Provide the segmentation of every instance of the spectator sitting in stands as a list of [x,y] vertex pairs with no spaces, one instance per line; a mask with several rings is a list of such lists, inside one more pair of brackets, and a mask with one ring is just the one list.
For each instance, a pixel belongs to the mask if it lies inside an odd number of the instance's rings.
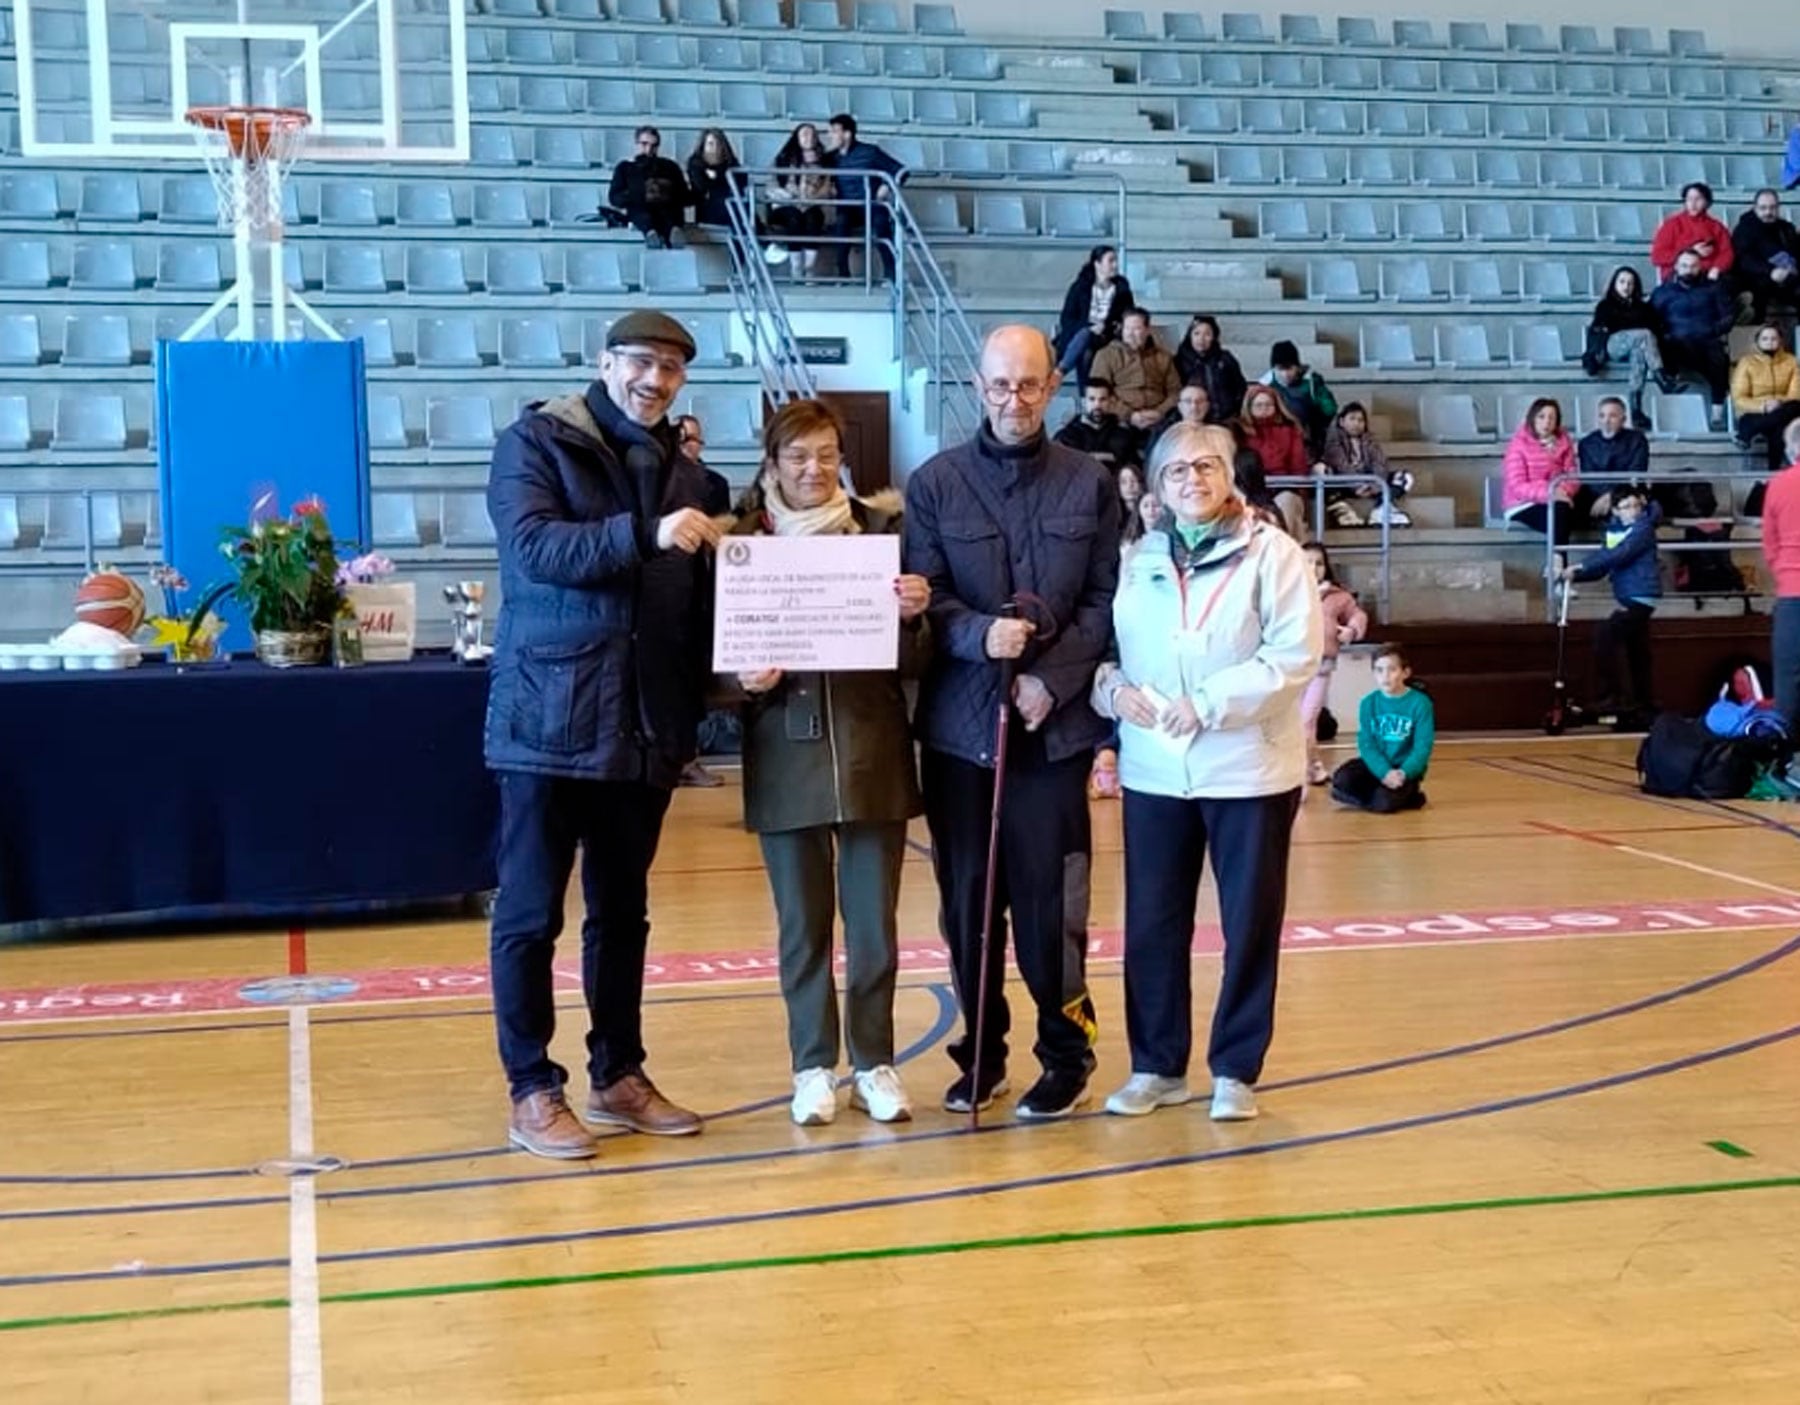
[[1119,469],[1116,476],[1116,484],[1121,505],[1122,544],[1136,539],[1144,529],[1138,510],[1144,498],[1142,468],[1135,464],[1127,464]]
[[1079,388],[1085,388],[1096,353],[1119,337],[1123,316],[1135,306],[1129,280],[1120,272],[1117,251],[1111,244],[1094,247],[1065,295],[1054,342],[1059,369],[1065,376],[1074,371]]
[[1592,516],[1595,498],[1592,489],[1577,482],[1578,464],[1574,443],[1563,428],[1559,403],[1548,397],[1532,401],[1524,421],[1508,443],[1504,458],[1503,512],[1509,521],[1551,536],[1558,546],[1568,543],[1575,524],[1585,525]]
[[1261,383],[1278,389],[1305,433],[1309,453],[1316,455],[1321,451],[1326,431],[1338,412],[1336,399],[1322,376],[1302,363],[1298,349],[1292,341],[1283,340],[1275,343],[1271,351],[1271,369],[1261,377]]
[[626,215],[631,225],[643,234],[646,247],[657,250],[670,247],[673,230],[683,222],[684,212],[691,200],[681,169],[673,160],[659,155],[660,133],[654,126],[645,125],[636,129],[636,155],[614,167],[609,189],[608,204]]
[[1607,360],[1627,363],[1629,414],[1636,428],[1645,430],[1650,425],[1641,400],[1648,380],[1654,376],[1660,389],[1672,392],[1676,382],[1665,371],[1659,338],[1662,333],[1661,318],[1652,302],[1644,297],[1641,280],[1633,266],[1617,267],[1595,309],[1590,329],[1599,345],[1583,355],[1583,365],[1588,374],[1597,376]]
[[[1282,530],[1287,530],[1283,517],[1268,486],[1265,464],[1257,450],[1246,443],[1239,448],[1234,459],[1233,475],[1248,507],[1257,519]],[[1231,426],[1241,440],[1245,438],[1241,421]]]
[[1713,202],[1713,191],[1705,182],[1690,182],[1682,191],[1683,208],[1667,216],[1658,227],[1653,237],[1650,256],[1661,280],[1665,282],[1675,275],[1678,259],[1684,251],[1693,251],[1699,259],[1699,275],[1714,281],[1733,267],[1734,252],[1729,229],[1709,213]]
[[[1316,471],[1310,463],[1304,432],[1280,390],[1260,382],[1247,390],[1238,427],[1245,446],[1255,450],[1265,473],[1270,477],[1301,478],[1324,468],[1321,464]],[[1291,486],[1279,487],[1271,500],[1285,529],[1298,540],[1306,537],[1306,498]]]
[[[1596,428],[1581,438],[1577,446],[1578,469],[1583,476],[1610,476],[1627,475],[1633,480],[1640,480],[1649,470],[1649,444],[1643,432],[1626,424],[1626,405],[1618,396],[1607,396],[1597,406]],[[1601,489],[1593,507],[1596,515],[1609,510],[1619,484]]]
[[[824,166],[825,153],[814,124],[804,123],[796,127],[775,157],[773,164],[781,173],[769,188],[770,209],[767,222],[777,236],[791,244],[811,243],[825,235],[833,209],[826,203],[835,197],[836,186]],[[811,274],[821,251],[817,247],[795,248],[793,272],[805,277]],[[770,262],[780,263],[789,251],[783,244],[771,245],[767,255]]]
[[1112,388],[1109,381],[1091,377],[1083,390],[1080,411],[1061,427],[1054,437],[1056,442],[1088,454],[1116,476],[1123,468],[1140,464],[1137,437],[1121,425],[1112,408]]
[[703,130],[687,162],[687,178],[696,224],[730,227],[727,203],[734,187],[731,173],[740,163],[726,134],[720,128],[712,127]]
[[1740,290],[1750,297],[1752,317],[1759,321],[1766,319],[1772,305],[1800,306],[1800,234],[1791,222],[1782,217],[1778,192],[1766,187],[1756,193],[1752,207],[1739,220],[1733,234],[1736,276]]
[[1173,425],[1184,422],[1198,427],[1217,422],[1213,415],[1209,394],[1203,382],[1193,381],[1184,384],[1178,394],[1176,407],[1167,414],[1151,433],[1150,448]]
[[1789,134],[1784,156],[1780,187],[1784,190],[1792,190],[1800,186],[1800,121],[1795,126]]
[[1736,438],[1740,446],[1748,448],[1757,437],[1764,438],[1770,472],[1778,471],[1784,466],[1783,439],[1787,426],[1800,417],[1800,361],[1784,346],[1781,328],[1771,322],[1757,330],[1754,348],[1739,360],[1731,373],[1731,393],[1736,415]]
[[833,232],[842,242],[836,248],[838,277],[849,277],[852,240],[863,233],[865,208],[862,202],[868,197],[869,235],[886,280],[894,277],[893,222],[890,207],[894,188],[886,181],[872,183],[852,172],[877,172],[898,181],[904,178],[904,166],[878,145],[859,141],[857,120],[847,112],[834,115],[828,124],[829,148],[823,163],[833,172],[839,198],[860,203],[837,206]]
[[1168,411],[1175,407],[1181,386],[1172,357],[1157,345],[1151,333],[1151,315],[1145,308],[1134,306],[1122,319],[1119,339],[1102,348],[1094,358],[1090,374],[1108,381],[1113,388],[1113,397],[1123,422],[1134,431],[1140,448]]
[[1684,250],[1676,261],[1674,278],[1658,287],[1651,299],[1664,327],[1663,351],[1666,368],[1673,374],[1693,373],[1705,379],[1717,419],[1729,389],[1730,367],[1726,338],[1735,321],[1735,309],[1722,284],[1703,275],[1700,255],[1693,249]]
[[1214,423],[1229,423],[1239,415],[1247,382],[1237,358],[1222,346],[1220,329],[1216,318],[1207,314],[1197,314],[1192,318],[1186,335],[1175,355],[1177,371],[1185,385],[1198,381],[1207,388]]
[[[1411,517],[1397,506],[1411,486],[1414,477],[1409,470],[1392,468],[1378,439],[1372,434],[1364,406],[1354,400],[1342,407],[1327,433],[1321,458],[1327,470],[1333,474],[1372,475],[1385,479],[1389,488],[1386,514],[1389,526],[1411,526]],[[1365,525],[1351,501],[1352,497],[1380,499],[1380,488],[1373,483],[1362,483],[1328,494],[1327,505],[1334,527]],[[1385,508],[1378,499],[1367,514],[1366,525],[1380,526]]]

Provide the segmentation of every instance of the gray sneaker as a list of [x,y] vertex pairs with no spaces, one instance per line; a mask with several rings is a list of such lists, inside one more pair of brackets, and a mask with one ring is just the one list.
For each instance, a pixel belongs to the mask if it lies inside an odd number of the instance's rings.
[[1253,1089],[1242,1081],[1227,1077],[1215,1077],[1211,1096],[1210,1116],[1213,1121],[1243,1121],[1255,1119],[1259,1114]]
[[1191,1100],[1192,1094],[1185,1079],[1135,1072],[1125,1084],[1106,1099],[1104,1106],[1107,1113],[1133,1117],[1146,1115],[1160,1108],[1183,1105]]

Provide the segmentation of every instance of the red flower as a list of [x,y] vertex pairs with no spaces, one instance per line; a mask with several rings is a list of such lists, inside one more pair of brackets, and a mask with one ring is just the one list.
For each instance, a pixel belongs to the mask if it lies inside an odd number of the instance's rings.
[[315,494],[301,500],[294,505],[293,515],[297,517],[314,516],[323,516],[325,512],[325,506],[320,498]]

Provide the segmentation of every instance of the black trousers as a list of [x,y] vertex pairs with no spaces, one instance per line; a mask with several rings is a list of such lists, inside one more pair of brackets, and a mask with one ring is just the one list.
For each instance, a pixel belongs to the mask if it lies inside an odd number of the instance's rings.
[[[1595,672],[1600,701],[1613,702],[1622,709],[1646,710],[1652,706],[1652,668],[1649,633],[1654,607],[1633,602],[1621,605],[1596,628],[1593,639]],[[1630,690],[1622,689],[1619,665],[1621,654],[1625,661]]]
[[1574,529],[1589,525],[1596,496],[1592,488],[1577,484],[1573,499],[1569,501],[1558,500],[1545,504],[1532,504],[1511,515],[1513,520],[1530,529],[1551,536],[1557,546],[1567,545]]
[[[1091,756],[1084,754],[1055,763],[1009,766],[1004,786],[992,943],[980,1065],[985,1079],[1005,1068],[1011,1013],[1003,991],[1008,913],[1011,919],[1018,969],[1037,1008],[1035,1054],[1045,1069],[1086,1072],[1093,1068],[1097,1015],[1085,979],[1088,873],[1091,857],[1091,829],[1086,792]],[[922,757],[923,796],[940,896],[940,923],[949,951],[966,1030],[948,1051],[965,1072],[975,1064],[974,1031],[980,972],[982,913],[994,771],[927,748]]]
[[1133,1072],[1180,1078],[1187,1073],[1192,1043],[1191,957],[1199,885],[1209,846],[1220,905],[1225,947],[1221,984],[1210,1035],[1207,1061],[1212,1074],[1253,1084],[1259,1079],[1273,1032],[1280,940],[1285,914],[1291,834],[1300,799],[1299,789],[1264,797],[1182,800],[1126,790],[1123,799],[1126,895],[1125,988],[1127,1028]]
[[1716,406],[1723,404],[1729,392],[1730,363],[1726,343],[1722,337],[1718,339],[1683,340],[1665,339],[1662,346],[1665,369],[1672,374],[1689,374],[1698,376],[1706,381],[1712,402]]
[[[894,276],[895,264],[892,243],[894,236],[892,213],[884,203],[874,202],[870,205],[869,240],[879,260],[885,277],[891,281]],[[864,230],[864,210],[860,207],[840,206],[835,209],[833,232],[841,241],[860,241]],[[834,247],[839,277],[850,277],[851,251],[859,245],[855,242],[841,242]]]
[[1765,440],[1768,466],[1772,473],[1779,471],[1788,463],[1782,443],[1787,426],[1796,419],[1800,419],[1800,401],[1787,401],[1774,411],[1737,416],[1736,433],[1739,440],[1747,444],[1760,436]]
[[643,1064],[641,1005],[648,934],[647,879],[670,798],[669,792],[638,783],[599,782],[502,771],[498,890],[491,925],[490,962],[499,1049],[513,1099],[565,1084],[568,1072],[548,1057],[555,1026],[552,964],[578,845],[586,911],[581,932],[582,983],[591,1022],[587,1042],[591,1083],[604,1088]]
[[655,202],[629,208],[626,213],[633,227],[643,234],[657,234],[667,245],[674,229],[682,224],[685,206]]
[[1331,795],[1334,800],[1375,813],[1395,813],[1424,807],[1426,796],[1417,781],[1406,780],[1397,788],[1391,789],[1358,757],[1345,762],[1332,776]]

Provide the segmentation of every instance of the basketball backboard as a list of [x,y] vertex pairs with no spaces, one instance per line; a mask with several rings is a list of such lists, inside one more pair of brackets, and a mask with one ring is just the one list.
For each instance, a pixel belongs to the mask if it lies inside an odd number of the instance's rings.
[[30,158],[194,158],[194,145],[183,115],[190,106],[247,103],[304,109],[313,117],[306,141],[307,161],[467,161],[469,145],[466,24],[462,0],[13,0],[22,150]]

